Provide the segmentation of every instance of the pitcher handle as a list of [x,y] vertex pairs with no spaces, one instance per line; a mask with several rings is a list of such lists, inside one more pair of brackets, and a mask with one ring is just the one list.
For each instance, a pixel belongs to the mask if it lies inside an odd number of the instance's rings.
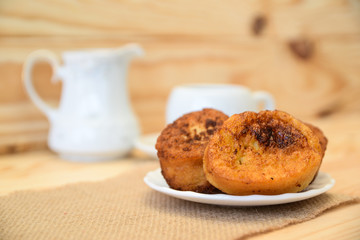
[[34,65],[39,62],[46,62],[50,64],[53,70],[52,81],[54,82],[58,79],[57,73],[59,66],[58,58],[56,56],[53,52],[46,50],[36,50],[29,55],[26,60],[24,65],[22,74],[24,86],[26,91],[33,102],[48,118],[52,116],[56,108],[51,107],[40,98],[33,85],[32,77],[33,69]]
[[258,91],[253,93],[253,97],[255,101],[256,105],[258,111],[263,110],[274,110],[275,108],[275,103],[274,99],[270,93],[263,91]]

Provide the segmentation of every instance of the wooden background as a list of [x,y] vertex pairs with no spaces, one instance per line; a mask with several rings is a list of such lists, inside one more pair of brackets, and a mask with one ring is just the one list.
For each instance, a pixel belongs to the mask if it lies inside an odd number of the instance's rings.
[[[45,147],[48,127],[47,119],[32,104],[24,91],[21,80],[22,64],[29,53],[40,48],[50,49],[60,56],[61,51],[81,48],[116,47],[132,42],[141,43],[146,53],[145,57],[134,60],[131,66],[128,79],[132,105],[140,121],[143,134],[161,130],[165,123],[164,117],[166,100],[173,86],[186,83],[229,83],[246,85],[253,90],[266,90],[274,95],[278,108],[304,119],[326,117],[342,114],[360,114],[360,0],[328,0],[308,1],[294,0],[262,1],[258,0],[250,1],[226,0],[222,1],[158,0],[31,0],[0,0],[0,153],[21,151]],[[36,87],[41,96],[54,105],[58,101],[61,90],[61,83],[55,85],[50,82],[51,68],[44,64],[39,64],[34,74]]]

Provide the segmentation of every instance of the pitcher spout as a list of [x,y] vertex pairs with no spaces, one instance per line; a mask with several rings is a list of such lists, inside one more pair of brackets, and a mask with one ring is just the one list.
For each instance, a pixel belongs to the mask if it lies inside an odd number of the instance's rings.
[[126,57],[130,58],[138,56],[143,56],[144,54],[144,52],[140,45],[133,43],[132,44],[128,44],[118,49],[117,50],[118,54],[122,56],[126,56]]

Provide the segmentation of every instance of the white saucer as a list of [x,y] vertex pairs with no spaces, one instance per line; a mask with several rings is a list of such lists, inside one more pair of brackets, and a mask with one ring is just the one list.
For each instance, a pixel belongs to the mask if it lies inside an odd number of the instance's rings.
[[150,157],[157,158],[157,150],[156,152],[155,146],[157,139],[160,134],[161,133],[151,133],[153,134],[148,134],[140,136],[135,142],[135,148],[136,148],[140,150],[150,156]]
[[188,191],[180,191],[169,188],[161,173],[161,169],[156,169],[156,170],[148,172],[144,179],[145,183],[151,188],[164,194],[177,198],[200,203],[230,206],[250,206],[273,205],[294,202],[314,197],[327,191],[333,187],[336,181],[327,173],[319,172],[314,182],[303,191],[298,193],[289,193],[277,195],[258,195],[238,196],[223,194],[205,194]]

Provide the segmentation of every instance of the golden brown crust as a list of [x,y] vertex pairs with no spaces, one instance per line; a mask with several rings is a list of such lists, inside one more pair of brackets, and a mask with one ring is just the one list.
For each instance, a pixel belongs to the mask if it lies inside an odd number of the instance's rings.
[[328,140],[323,133],[319,128],[309,123],[305,123],[313,132],[319,139],[322,151],[322,155],[324,156],[327,146]]
[[229,116],[221,112],[213,109],[203,109],[205,110],[190,113],[183,116],[178,119],[173,123],[168,125],[161,133],[157,140],[156,147],[159,160],[163,175],[170,187],[178,190],[191,191],[206,193],[216,192],[217,189],[212,186],[206,179],[203,170],[203,155],[210,138]]
[[301,191],[307,187],[313,179],[319,168],[323,154],[323,150],[320,144],[319,137],[306,125],[285,112],[274,110],[276,111],[248,112],[232,115],[223,125],[212,138],[206,149],[204,156],[204,170],[206,177],[210,183],[225,193],[236,195],[242,195],[259,194],[272,195],[290,192],[297,192]]
[[[321,145],[322,153],[322,160],[325,154],[325,150],[326,152],[328,140],[323,133],[319,128],[311,124],[307,123],[305,123],[313,132],[319,139],[320,145]],[[318,172],[320,168],[320,165],[318,169],[318,170],[315,175],[312,181],[311,180],[311,184],[315,179],[318,174]]]

